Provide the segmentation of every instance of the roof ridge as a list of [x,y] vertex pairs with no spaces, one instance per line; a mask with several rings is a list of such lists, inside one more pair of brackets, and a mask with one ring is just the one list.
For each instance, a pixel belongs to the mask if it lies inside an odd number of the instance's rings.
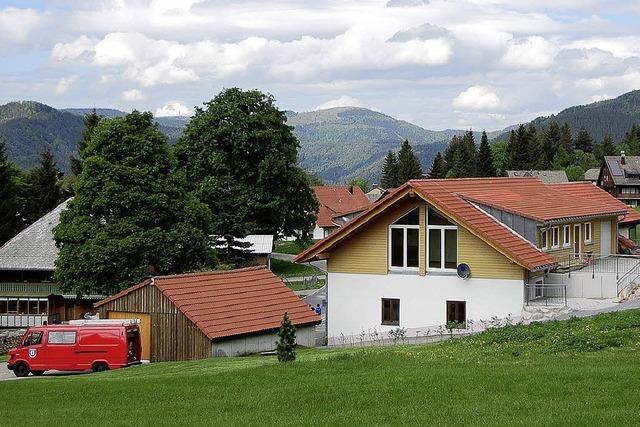
[[266,270],[268,267],[261,265],[259,266],[254,266],[228,270],[216,270],[197,272],[176,274],[170,275],[159,275],[153,276],[153,279],[166,279],[171,278],[192,277],[196,276],[217,275],[221,275],[249,271],[262,270]]

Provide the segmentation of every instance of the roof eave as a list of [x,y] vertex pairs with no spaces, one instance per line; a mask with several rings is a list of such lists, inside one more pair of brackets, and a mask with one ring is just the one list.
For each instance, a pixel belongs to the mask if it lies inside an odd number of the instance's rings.
[[543,224],[545,225],[560,224],[565,222],[590,220],[591,219],[597,219],[616,216],[617,217],[620,215],[625,215],[628,211],[618,211],[614,212],[611,212],[599,214],[578,216],[552,218],[543,220]]

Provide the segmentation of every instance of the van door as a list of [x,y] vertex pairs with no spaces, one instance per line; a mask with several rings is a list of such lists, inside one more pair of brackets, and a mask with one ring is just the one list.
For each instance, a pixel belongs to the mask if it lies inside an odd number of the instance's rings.
[[43,344],[43,336],[44,334],[42,330],[31,330],[25,337],[22,343],[25,353],[25,357],[32,371],[45,370],[47,369],[46,364],[47,366],[46,348]]
[[77,345],[77,330],[56,330],[47,331],[47,349],[48,369],[61,370],[78,370],[76,349]]

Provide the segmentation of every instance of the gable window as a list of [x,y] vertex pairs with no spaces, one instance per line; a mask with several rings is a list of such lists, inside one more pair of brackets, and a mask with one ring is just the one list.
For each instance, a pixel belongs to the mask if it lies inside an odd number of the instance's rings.
[[551,237],[552,248],[558,248],[560,239],[559,234],[559,227],[552,227],[551,232]]
[[466,302],[462,301],[446,301],[447,313],[447,325],[451,327],[464,328],[466,327]]
[[563,228],[563,247],[570,247],[571,245],[570,230],[570,226],[568,225],[564,225]]
[[391,269],[398,269],[417,270],[419,261],[419,208],[415,208],[390,225],[390,265]]
[[540,245],[542,249],[548,249],[549,245],[548,238],[548,230],[542,230],[540,236]]
[[394,299],[382,298],[382,325],[398,326],[400,324],[399,319],[399,309],[400,299]]
[[428,231],[427,235],[428,243],[428,268],[438,270],[455,270],[457,267],[457,227],[447,219],[429,206],[428,213]]
[[585,243],[592,243],[592,223],[585,223],[584,226],[584,237]]

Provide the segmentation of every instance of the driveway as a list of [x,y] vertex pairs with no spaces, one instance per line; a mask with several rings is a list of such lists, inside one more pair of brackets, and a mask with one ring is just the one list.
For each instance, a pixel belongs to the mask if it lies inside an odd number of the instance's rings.
[[[294,255],[278,253],[272,253],[271,258],[277,259],[290,262],[293,262]],[[326,264],[326,260],[323,260],[319,261],[315,261],[308,263],[324,272],[326,272],[327,268]]]
[[[69,372],[53,371],[49,371],[45,373],[40,377],[36,377],[30,374],[28,377],[19,378],[15,376],[13,372],[6,368],[6,363],[2,362],[0,365],[0,381],[20,380],[31,379],[45,378],[75,375],[80,375],[86,373],[84,372]],[[89,373],[89,371],[86,372]]]

